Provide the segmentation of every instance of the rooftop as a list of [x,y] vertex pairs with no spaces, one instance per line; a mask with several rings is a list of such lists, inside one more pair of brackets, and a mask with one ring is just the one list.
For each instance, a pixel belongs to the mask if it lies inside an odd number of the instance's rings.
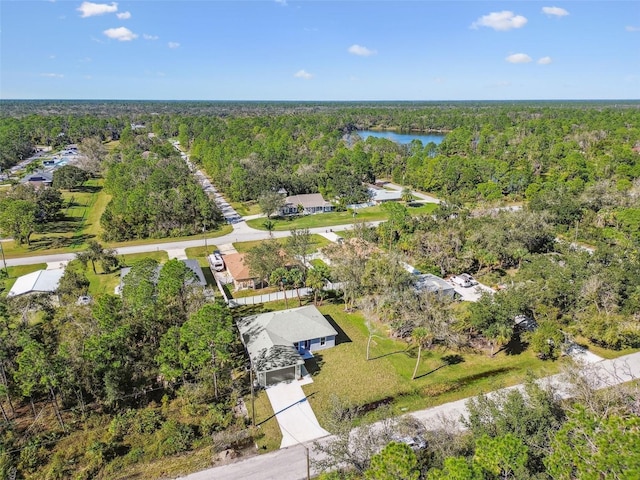
[[41,270],[19,277],[16,281],[7,295],[9,297],[17,296],[29,293],[42,292],[54,292],[58,287],[60,280],[64,274],[64,268],[58,268],[60,269]]

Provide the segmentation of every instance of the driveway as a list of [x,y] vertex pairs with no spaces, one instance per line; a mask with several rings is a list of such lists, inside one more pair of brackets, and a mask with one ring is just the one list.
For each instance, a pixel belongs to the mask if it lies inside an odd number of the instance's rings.
[[289,383],[282,383],[267,388],[266,392],[271,403],[282,433],[281,449],[321,438],[330,435],[327,431],[321,428],[309,403],[301,387],[301,382],[294,381]]
[[470,287],[462,287],[454,283],[450,279],[446,282],[453,286],[457,294],[459,294],[463,301],[477,302],[480,298],[483,292],[491,293],[492,294],[496,292],[486,285],[480,284]]

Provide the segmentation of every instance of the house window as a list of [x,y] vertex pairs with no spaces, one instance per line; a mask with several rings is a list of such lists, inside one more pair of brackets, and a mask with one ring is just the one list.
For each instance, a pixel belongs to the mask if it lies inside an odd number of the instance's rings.
[[320,340],[320,346],[324,346],[326,343],[326,337],[321,337]]

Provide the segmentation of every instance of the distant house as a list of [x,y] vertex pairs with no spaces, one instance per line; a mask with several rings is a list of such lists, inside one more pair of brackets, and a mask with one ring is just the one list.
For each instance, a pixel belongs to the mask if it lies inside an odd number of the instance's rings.
[[[196,280],[188,280],[186,283],[190,285],[194,284],[203,287],[207,287],[207,282],[204,276],[202,269],[196,260],[190,259],[183,259],[182,262],[195,274]],[[131,270],[130,266],[121,269],[120,274],[120,282],[118,286],[116,286],[115,293],[121,295],[124,284],[124,279]],[[154,283],[157,283],[162,265],[158,265],[153,279]]]
[[53,293],[57,290],[60,281],[64,274],[64,268],[47,270],[41,270],[19,277],[18,278],[8,293],[6,297],[15,297],[28,294],[37,293]]
[[251,274],[249,267],[245,263],[245,255],[240,253],[235,253],[231,254],[225,254],[223,258],[226,269],[233,281],[235,290],[241,290],[250,288],[255,289],[257,284],[259,283],[259,279],[255,276]]
[[427,291],[439,295],[453,298],[455,294],[455,290],[453,286],[448,283],[443,279],[435,275],[429,274],[418,274],[413,276],[414,287],[417,292]]
[[[301,213],[304,214],[313,214],[333,211],[334,207],[331,203],[326,201],[319,192],[314,194],[306,194],[290,196],[287,196],[285,200],[285,205],[280,210],[280,215],[288,215]],[[302,207],[302,211],[299,211],[298,205]]]
[[378,188],[370,187],[369,191],[372,203],[378,204],[391,201],[400,201],[402,198],[402,192],[398,190],[387,190],[383,188]]
[[254,315],[240,318],[237,322],[242,341],[247,350],[260,385],[267,386],[301,378],[304,359],[311,357],[313,352],[333,347],[338,333],[315,306],[306,306],[297,308]]
[[38,187],[42,186],[47,187],[51,186],[53,181],[52,174],[47,172],[35,172],[25,176],[21,181],[21,183],[27,183]]

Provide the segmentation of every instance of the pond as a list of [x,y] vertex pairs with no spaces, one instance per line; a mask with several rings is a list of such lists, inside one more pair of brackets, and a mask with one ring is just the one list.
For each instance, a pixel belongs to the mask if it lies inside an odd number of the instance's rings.
[[361,130],[355,132],[364,140],[371,136],[379,138],[385,138],[400,144],[408,144],[415,139],[422,141],[423,146],[431,142],[435,143],[436,145],[440,144],[445,137],[445,134],[432,134],[410,133],[400,133],[393,131],[387,131]]

